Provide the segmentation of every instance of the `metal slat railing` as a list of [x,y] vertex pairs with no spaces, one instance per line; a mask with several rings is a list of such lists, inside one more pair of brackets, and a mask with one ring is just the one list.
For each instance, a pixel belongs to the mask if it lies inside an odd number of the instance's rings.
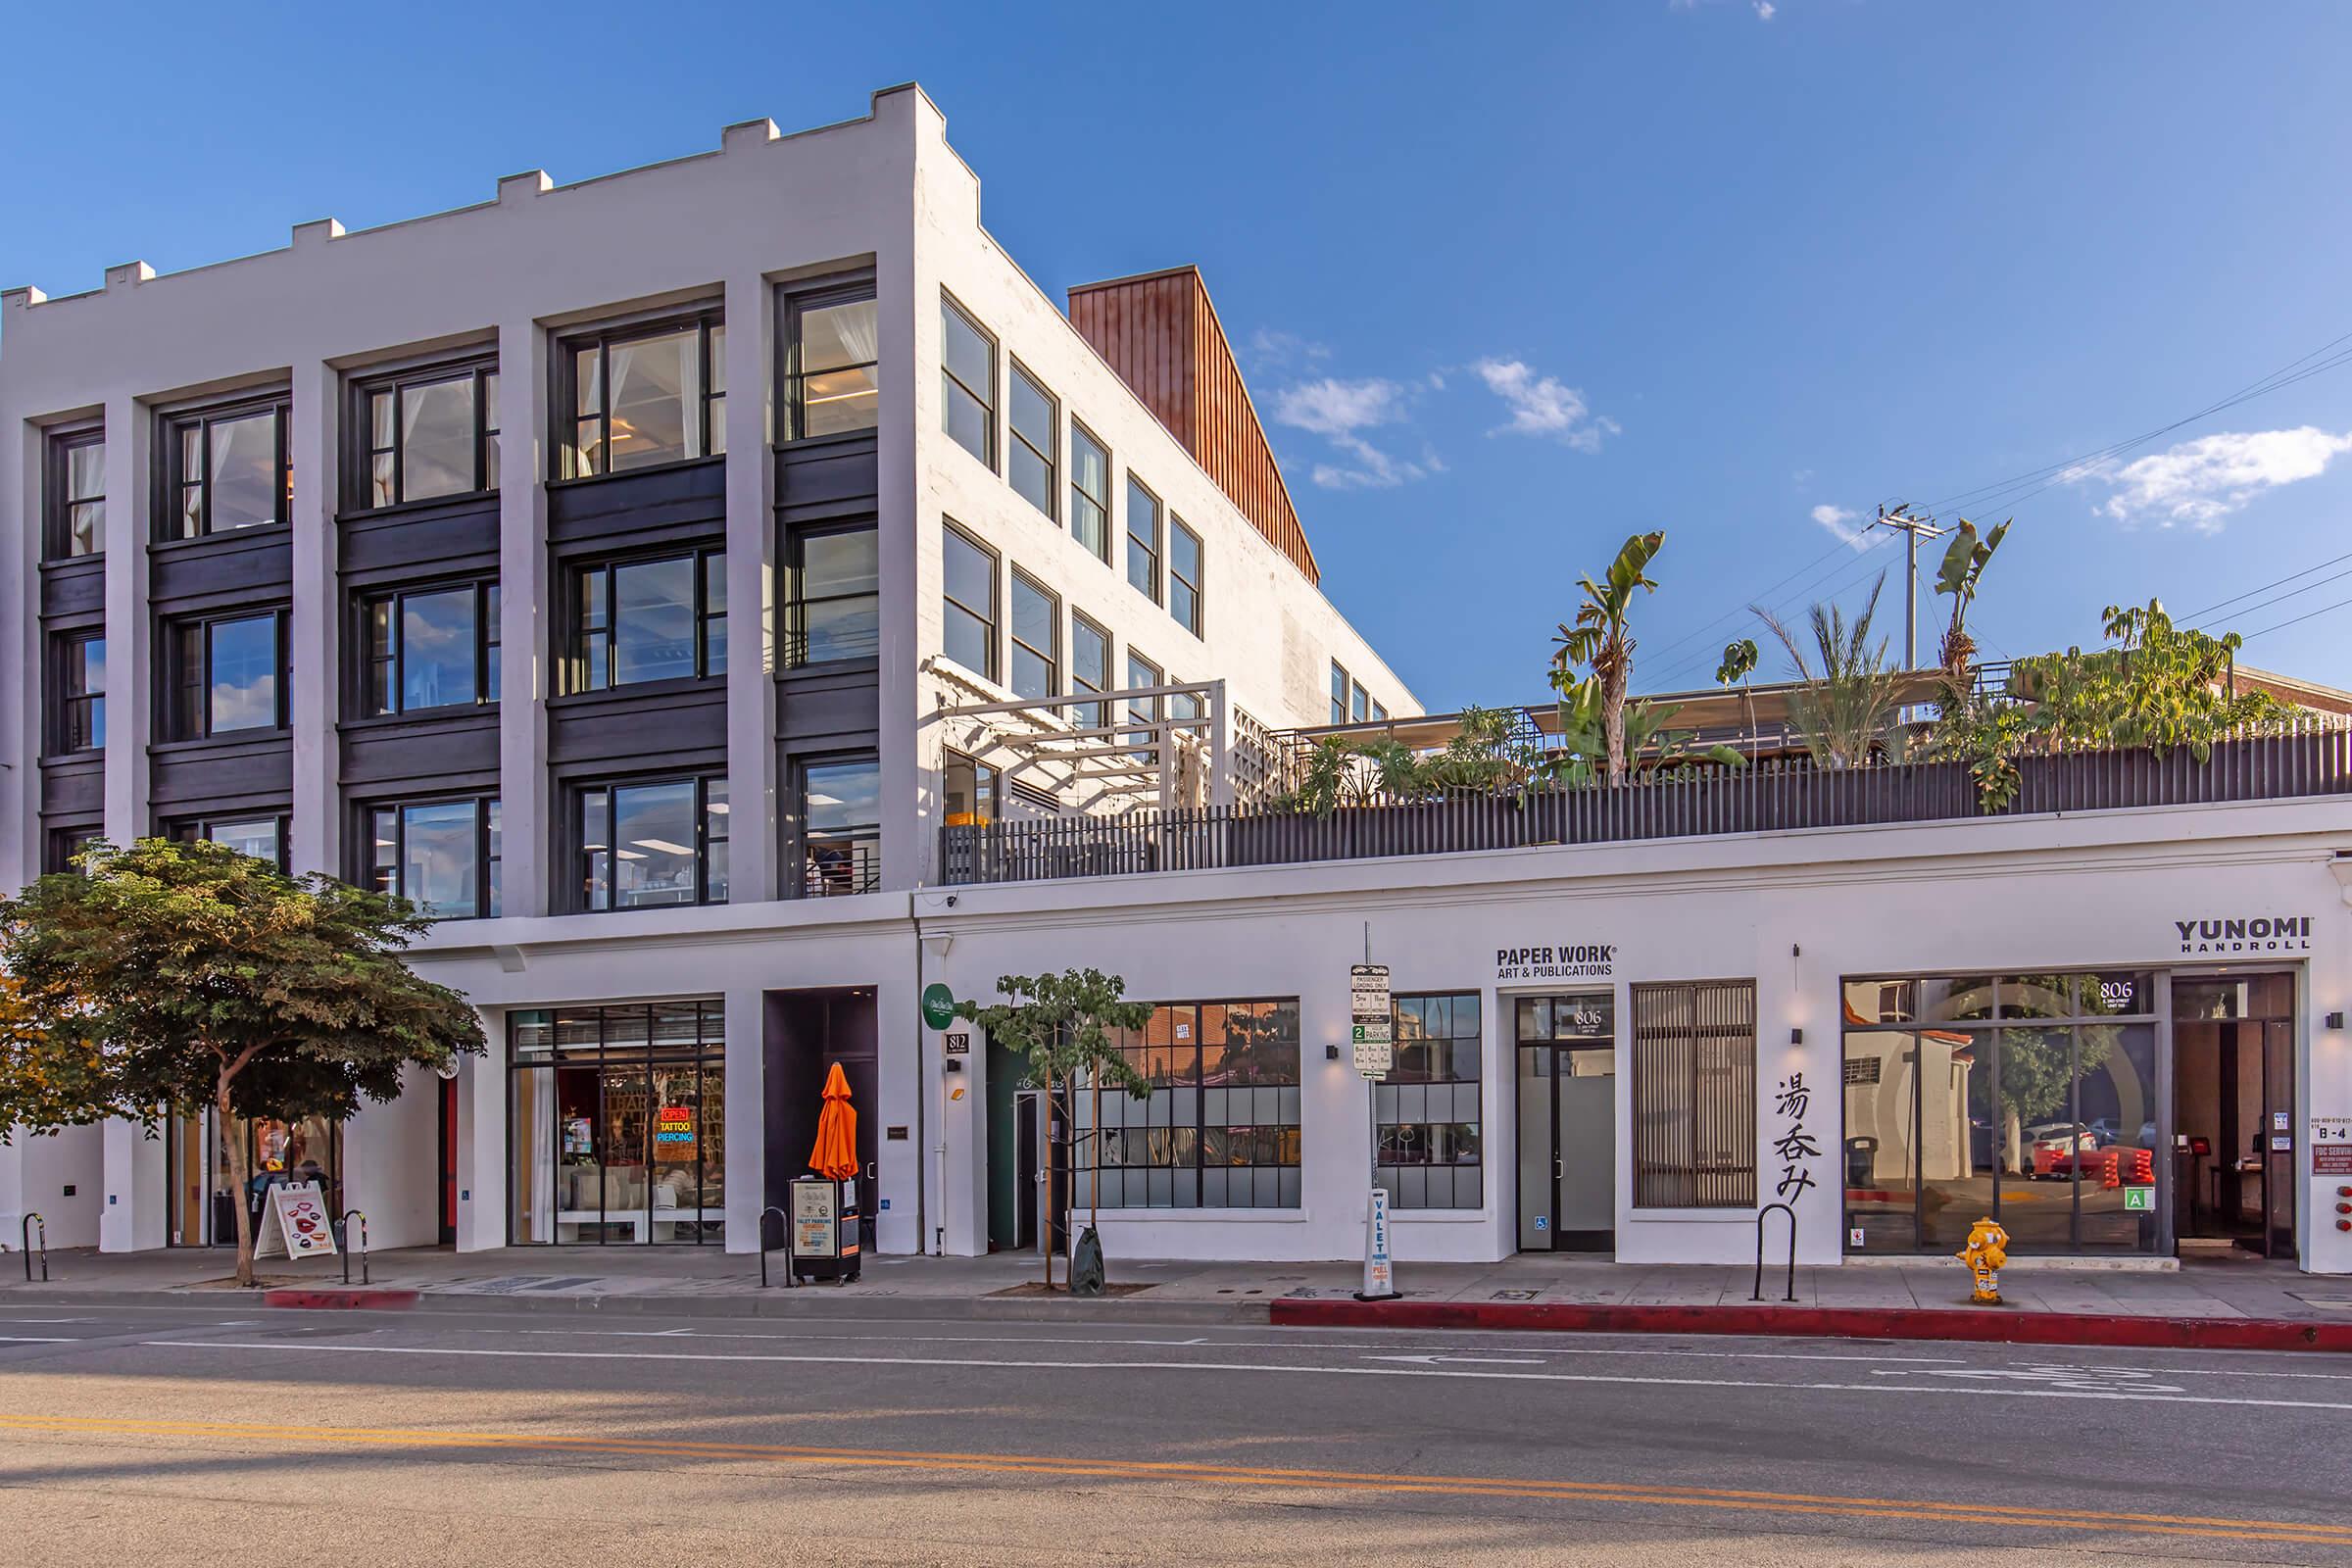
[[1997,812],[1980,811],[1977,791],[1963,764],[1944,761],[1820,769],[1803,760],[1777,760],[1735,770],[1639,776],[1621,785],[1510,792],[1459,791],[1425,800],[1384,800],[1341,806],[1325,815],[1220,806],[943,827],[941,867],[947,884],[961,885],[1453,854],[1543,844],[1587,845],[1732,834],[1970,820],[2049,813],[2269,801],[2352,794],[2352,730],[2314,723],[2285,733],[2220,739],[2202,763],[2184,748],[2064,753],[2021,758],[2016,798]]

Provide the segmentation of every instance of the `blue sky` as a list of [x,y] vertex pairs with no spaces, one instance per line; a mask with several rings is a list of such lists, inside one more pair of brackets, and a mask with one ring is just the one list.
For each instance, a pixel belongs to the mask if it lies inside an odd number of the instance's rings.
[[[2086,466],[2073,462],[2198,413],[2352,331],[2352,122],[2341,87],[2352,11],[2334,4],[1979,6],[1870,0],[1632,0],[1606,5],[1428,7],[853,7],[849,5],[252,7],[46,7],[15,17],[0,67],[0,140],[16,151],[0,221],[0,283],[73,292],[132,258],[169,270],[283,244],[291,223],[331,215],[355,228],[486,198],[497,175],[538,166],[566,180],[711,147],[722,122],[766,115],[790,130],[861,114],[872,87],[920,79],[983,181],[988,225],[1044,287],[1195,261],[1239,345],[1334,598],[1432,707],[1541,698],[1552,630],[1628,532],[1665,528],[1659,592],[1640,606],[1639,687],[1704,685],[1724,640],[1759,630],[1742,606],[1860,592],[1899,549],[1858,552],[1839,539],[1888,499],[2017,523],[1977,615],[1991,652],[2095,643],[2101,606],[2158,596],[2180,613],[2242,596],[2217,618],[2256,636],[2248,662],[2352,686],[2352,557],[2255,593],[2352,549],[2352,365],[2327,369]],[[1899,575],[1881,617],[1900,645]],[[2027,473],[1975,508],[1952,500]]]

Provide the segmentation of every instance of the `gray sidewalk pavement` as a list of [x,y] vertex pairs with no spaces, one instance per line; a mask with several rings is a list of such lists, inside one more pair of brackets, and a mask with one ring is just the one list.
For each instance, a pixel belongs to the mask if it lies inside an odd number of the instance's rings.
[[[1042,1265],[1034,1252],[968,1258],[872,1256],[856,1285],[785,1289],[782,1253],[770,1254],[771,1288],[761,1289],[758,1256],[677,1247],[540,1248],[466,1253],[424,1249],[378,1252],[368,1260],[368,1281],[376,1289],[417,1291],[420,1304],[444,1309],[541,1306],[741,1315],[800,1312],[911,1316],[929,1309],[963,1314],[1023,1316],[1079,1311],[1262,1319],[1266,1303],[1278,1298],[1345,1298],[1358,1286],[1360,1267],[1348,1262],[1274,1264],[1111,1259],[1115,1296],[1087,1303],[1041,1298]],[[2061,1267],[2013,1262],[2001,1282],[2011,1307],[2021,1312],[2352,1323],[2352,1279],[2303,1275],[2288,1265],[2247,1257],[2185,1262],[2178,1271]],[[1529,1254],[1486,1264],[1397,1262],[1397,1284],[1410,1300],[1624,1306],[1750,1306],[1752,1271],[1747,1267],[1622,1264],[1592,1257]],[[25,1284],[20,1254],[0,1255],[0,1302],[36,1297],[172,1300],[240,1298],[226,1251],[183,1250],[109,1254],[77,1250],[51,1253],[49,1283]],[[1795,1286],[1798,1306],[1957,1310],[1970,1305],[1967,1273],[1956,1261],[1798,1268]],[[257,1269],[265,1286],[340,1287],[341,1259],[264,1260]],[[1765,1304],[1782,1304],[1783,1278],[1767,1269]]]

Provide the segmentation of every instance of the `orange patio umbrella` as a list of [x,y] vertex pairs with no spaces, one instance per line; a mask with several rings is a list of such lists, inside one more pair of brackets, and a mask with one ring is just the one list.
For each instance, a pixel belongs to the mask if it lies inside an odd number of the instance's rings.
[[851,1102],[851,1089],[838,1061],[830,1067],[822,1091],[823,1105],[819,1117],[816,1140],[808,1163],[812,1171],[833,1181],[853,1179],[858,1174],[856,1132],[857,1113]]

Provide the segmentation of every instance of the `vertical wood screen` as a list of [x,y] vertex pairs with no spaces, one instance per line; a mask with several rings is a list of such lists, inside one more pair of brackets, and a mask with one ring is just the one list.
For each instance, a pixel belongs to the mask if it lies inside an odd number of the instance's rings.
[[1756,1200],[1756,1007],[1753,981],[1638,985],[1633,988],[1632,1133],[1634,1155],[1634,1207],[1751,1207]]

